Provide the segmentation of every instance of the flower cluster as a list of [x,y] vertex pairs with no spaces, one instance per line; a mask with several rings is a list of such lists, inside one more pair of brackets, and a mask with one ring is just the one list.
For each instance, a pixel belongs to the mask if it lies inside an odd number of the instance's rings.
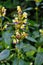
[[6,15],[6,11],[5,7],[0,6],[0,17],[2,17]]
[[16,17],[12,20],[14,24],[15,30],[14,35],[12,35],[13,41],[14,44],[21,42],[19,41],[25,38],[26,37],[27,37],[28,34],[27,33],[28,26],[27,25],[27,13],[26,12],[22,12],[22,10],[20,6],[17,6],[17,15],[14,16]]

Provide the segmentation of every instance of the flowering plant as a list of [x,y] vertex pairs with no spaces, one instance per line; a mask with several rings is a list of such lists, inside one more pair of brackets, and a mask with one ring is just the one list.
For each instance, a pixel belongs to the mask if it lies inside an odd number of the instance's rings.
[[[36,0],[32,1],[30,0],[24,0],[22,3],[22,0],[18,1],[19,0],[5,0],[7,1],[2,0],[1,2],[0,0],[0,65],[43,65],[43,14],[42,16],[43,12],[43,11],[42,7],[43,9],[42,3],[43,5],[42,0]],[[21,5],[21,7],[19,6],[17,5]]]

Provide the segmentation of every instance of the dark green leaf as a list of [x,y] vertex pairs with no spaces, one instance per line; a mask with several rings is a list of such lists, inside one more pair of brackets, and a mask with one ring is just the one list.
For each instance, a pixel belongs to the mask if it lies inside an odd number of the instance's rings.
[[37,53],[35,60],[35,61],[34,65],[41,65],[43,62],[43,52],[38,52],[40,53]]
[[0,54],[0,61],[8,58],[10,54],[10,50],[4,49],[6,50],[3,50]]
[[43,35],[41,36],[39,41],[41,42],[39,43],[43,43]]
[[19,43],[21,44],[16,44],[16,47],[20,49],[24,49],[23,48],[25,44],[22,42]]
[[32,37],[26,37],[26,39],[33,42],[38,42]]
[[26,44],[26,46],[25,44],[23,48],[24,52],[36,51],[36,48],[33,46],[29,44]]
[[7,8],[12,8],[12,5],[11,0],[8,0],[4,2],[3,5],[4,6]]
[[29,63],[26,63],[24,60],[20,59],[16,59],[18,58],[14,59],[13,64],[11,65],[29,65]]
[[3,39],[5,43],[5,44],[10,46],[11,44],[11,32],[10,34],[7,30],[6,32],[3,32],[2,37],[3,35]]
[[34,38],[38,38],[39,36],[39,32],[38,31],[34,31],[33,34]]
[[22,11],[32,10],[34,8],[30,7],[24,10]]

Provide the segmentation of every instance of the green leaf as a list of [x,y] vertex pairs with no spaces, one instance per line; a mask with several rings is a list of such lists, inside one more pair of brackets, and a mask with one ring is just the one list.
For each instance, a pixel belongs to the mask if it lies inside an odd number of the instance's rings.
[[5,45],[10,46],[11,44],[11,33],[8,32],[10,31],[5,31],[7,32],[3,32],[2,36],[5,43]]
[[34,55],[35,51],[28,51],[30,52],[26,52],[26,55],[27,57],[32,56]]
[[34,65],[41,65],[43,62],[43,52],[38,52],[40,53],[37,53],[35,60],[35,61]]
[[28,20],[28,24],[31,26],[33,26],[37,28],[38,26],[39,28],[39,23],[38,25],[35,21],[31,20]]
[[1,65],[5,65],[3,62]]
[[31,7],[26,8],[28,9],[22,10],[24,11],[28,11],[34,9]]
[[38,38],[40,36],[38,31],[34,31],[33,33],[33,37],[36,38]]
[[33,46],[29,44],[25,44],[23,49],[25,53],[26,52],[36,51],[36,48]]
[[28,23],[32,26],[34,26],[36,24],[35,21],[31,20],[28,20]]
[[11,0],[8,0],[4,2],[3,5],[4,6],[7,8],[12,8],[12,4]]
[[20,44],[16,44],[16,47],[20,49],[23,49],[24,45],[23,41],[22,43],[21,41]]
[[36,52],[36,48],[33,46],[29,44],[26,44],[22,42],[21,43],[16,45],[17,48],[21,50],[22,49],[26,54],[26,56],[31,56]]
[[6,65],[11,65],[8,63],[6,63]]
[[3,46],[0,46],[0,50],[2,47]]
[[40,38],[39,42],[43,44],[43,34]]
[[43,48],[39,47],[38,48],[38,52],[43,52]]
[[3,50],[0,54],[0,61],[8,58],[10,54],[10,50],[4,49],[6,50]]
[[21,59],[16,59],[18,58],[14,59],[13,64],[11,65],[28,65],[30,64]]
[[1,4],[7,8],[11,8],[9,9],[13,8],[11,9],[15,8],[16,8],[16,7],[19,3],[19,1],[17,0],[6,0],[5,2],[1,2],[3,3]]
[[13,0],[13,4],[15,7],[19,5],[19,1],[17,0]]
[[38,42],[32,37],[26,37],[26,39],[33,42]]

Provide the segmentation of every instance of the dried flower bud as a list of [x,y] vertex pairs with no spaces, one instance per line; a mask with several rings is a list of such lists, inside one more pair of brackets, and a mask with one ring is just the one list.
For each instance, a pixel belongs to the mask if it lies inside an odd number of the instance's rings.
[[19,32],[16,32],[16,38],[19,39],[21,38],[21,36]]
[[28,34],[24,32],[21,34],[25,37],[27,37]]

